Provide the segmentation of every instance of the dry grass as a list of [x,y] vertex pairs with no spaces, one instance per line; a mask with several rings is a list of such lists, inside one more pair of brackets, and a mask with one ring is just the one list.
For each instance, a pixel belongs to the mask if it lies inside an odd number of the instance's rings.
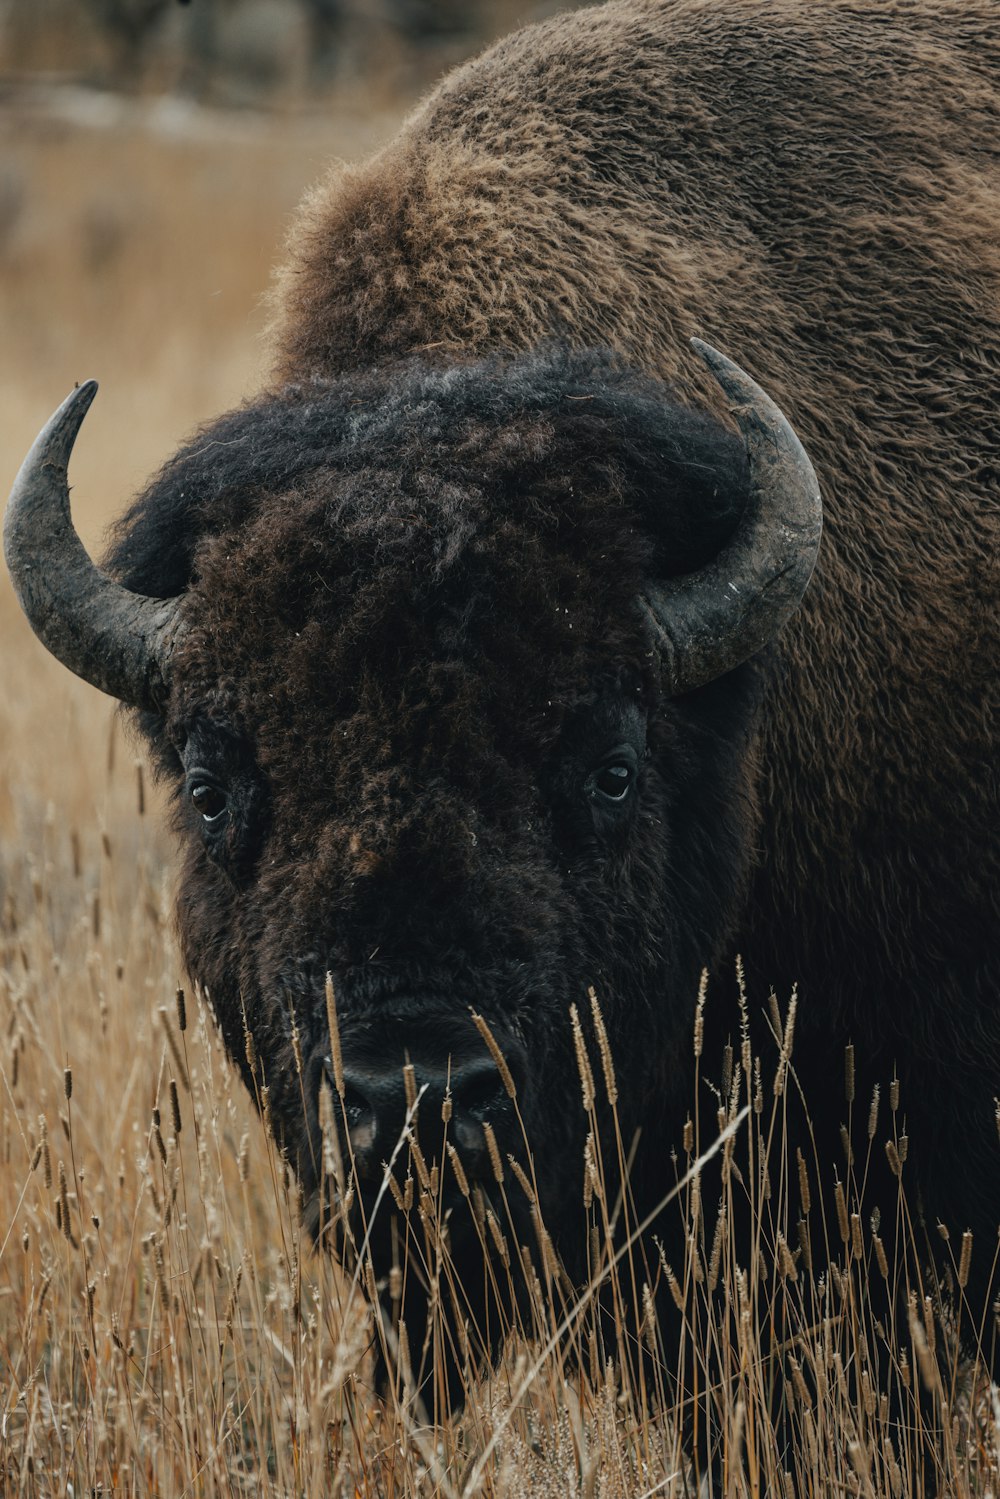
[[[364,1257],[348,1275],[304,1242],[294,1187],[224,1056],[199,999],[188,993],[182,1021],[174,991],[183,980],[170,932],[169,856],[154,803],[107,703],[44,656],[19,619],[5,578],[0,584],[3,689],[0,705],[0,1463],[4,1492],[32,1494],[537,1494],[629,1496],[682,1493],[695,1480],[681,1452],[673,1380],[699,1392],[695,1425],[718,1445],[724,1496],[925,1493],[935,1472],[946,1493],[996,1493],[1000,1452],[988,1389],[977,1370],[962,1367],[919,1278],[902,1172],[896,1215],[874,1234],[858,1200],[866,1163],[844,1170],[843,1215],[823,1222],[816,1163],[789,1158],[784,1145],[788,1112],[798,1110],[790,1007],[762,1010],[786,1048],[775,1075],[750,1052],[697,1060],[701,1108],[670,1171],[689,1236],[685,1263],[672,1266],[609,1250],[611,1203],[596,1150],[584,1175],[593,1225],[591,1272],[620,1314],[601,1327],[590,1294],[568,1293],[551,1253],[495,1376],[469,1387],[465,1413],[451,1418],[440,1386],[421,1404],[413,1393],[428,1357],[369,1310]],[[364,150],[382,126],[327,127],[321,141],[289,126],[254,141],[169,139],[136,124],[95,132],[7,119],[0,202],[1,428],[8,481],[38,426],[75,378],[96,373],[105,385],[74,460],[77,519],[91,544],[134,486],[194,424],[251,389],[260,363],[258,306],[287,212],[328,153]],[[397,1191],[414,1199],[401,1234],[401,1274],[427,1270],[449,1298],[449,1262],[435,1201],[403,1146],[396,1164]],[[576,1020],[585,1100],[596,1108],[613,1082],[594,1017],[583,1008]],[[913,1277],[910,1316],[879,1330],[867,1310],[867,1285],[882,1274]],[[686,1321],[681,1369],[667,1366],[645,1281]],[[695,1165],[724,1133],[727,1168],[723,1203],[702,1203]],[[888,1089],[871,1128],[869,1148],[904,1154],[902,1117]],[[497,1192],[497,1217],[480,1221],[498,1278],[516,1253]],[[906,1432],[887,1427],[884,1397],[895,1384],[909,1413]],[[385,1402],[372,1391],[375,1343],[395,1374]],[[730,1225],[749,1197],[754,1242],[738,1242]],[[762,1361],[762,1328],[772,1327],[780,1355]],[[809,1260],[799,1241],[799,1219],[809,1225]],[[954,1281],[961,1284],[963,1245],[955,1245]],[[503,1192],[526,1190],[508,1171]],[[639,1313],[623,1310],[634,1285]]]

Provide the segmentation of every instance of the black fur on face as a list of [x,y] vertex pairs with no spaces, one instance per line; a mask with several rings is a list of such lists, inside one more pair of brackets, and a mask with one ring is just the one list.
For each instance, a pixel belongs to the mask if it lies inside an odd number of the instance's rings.
[[[717,955],[737,917],[754,835],[750,740],[759,673],[751,666],[682,699],[665,700],[637,601],[647,578],[690,571],[713,555],[731,532],[746,493],[745,457],[736,438],[606,357],[551,348],[530,356],[436,367],[420,362],[264,397],[211,426],[166,467],[121,523],[109,565],[130,587],[158,595],[183,593],[187,633],[175,666],[168,715],[142,725],[177,792],[176,820],[186,851],[177,912],[186,964],[209,992],[230,1051],[251,1086],[243,1024],[253,1033],[276,1127],[310,1194],[314,1188],[315,1096],[329,1050],[323,976],[334,975],[344,1056],[395,1029],[468,1036],[470,1006],[529,1060],[519,1101],[550,1229],[569,1246],[579,1207],[584,1119],[567,1012],[593,985],[601,1000],[622,1085],[625,1130],[663,1114],[682,1069],[699,969]],[[293,1023],[306,1061],[305,1090],[292,1062]]]

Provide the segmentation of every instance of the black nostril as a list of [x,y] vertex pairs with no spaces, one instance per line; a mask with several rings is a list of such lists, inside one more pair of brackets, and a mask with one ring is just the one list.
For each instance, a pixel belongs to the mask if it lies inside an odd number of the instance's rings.
[[497,1137],[506,1142],[516,1118],[514,1104],[493,1060],[486,1058],[466,1063],[451,1073],[452,1131],[454,1142],[465,1157],[467,1168],[477,1170],[486,1165],[486,1140],[483,1126],[489,1125]]
[[[516,1098],[523,1093],[527,1078],[527,1054],[521,1044],[508,1037],[501,1046],[497,1043],[502,1056],[503,1074],[493,1057],[481,1056],[462,1065],[458,1076],[467,1080],[471,1107],[475,1107],[475,1095],[480,1088],[491,1097],[502,1095],[506,1099],[505,1108],[512,1106]],[[509,1094],[512,1087],[513,1097]]]
[[465,1115],[487,1120],[493,1115],[506,1112],[510,1100],[494,1063],[490,1061],[467,1063],[452,1074],[451,1089],[454,1110]]
[[368,1177],[380,1161],[386,1139],[397,1123],[398,1102],[402,1095],[402,1078],[395,1087],[392,1078],[380,1072],[345,1067],[342,1072],[343,1094],[334,1094],[334,1118],[346,1134],[350,1154],[361,1177]]
[[376,1112],[372,1102],[356,1085],[348,1085],[345,1078],[345,1089],[341,1105],[344,1123],[353,1149],[356,1153],[369,1151],[374,1147],[378,1134],[378,1121]]

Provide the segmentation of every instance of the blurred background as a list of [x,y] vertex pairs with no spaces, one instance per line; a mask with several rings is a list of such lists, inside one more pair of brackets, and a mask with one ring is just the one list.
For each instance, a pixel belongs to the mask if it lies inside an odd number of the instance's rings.
[[364,78],[378,93],[406,92],[485,41],[516,24],[568,7],[551,0],[4,0],[0,5],[0,66],[13,78],[45,75],[50,82],[88,84],[137,92],[150,88],[228,105],[265,106],[301,104],[304,94],[317,98]]

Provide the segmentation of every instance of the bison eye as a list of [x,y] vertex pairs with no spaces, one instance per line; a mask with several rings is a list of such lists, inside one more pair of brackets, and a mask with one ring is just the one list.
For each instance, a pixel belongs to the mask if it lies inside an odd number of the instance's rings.
[[202,781],[193,784],[190,790],[191,801],[208,826],[215,826],[219,824],[228,810],[228,797],[218,786]]
[[631,750],[625,749],[616,752],[604,763],[595,770],[591,780],[592,794],[601,800],[619,803],[625,800],[635,783],[637,772],[637,766],[635,756]]
[[602,768],[595,777],[595,787],[601,795],[615,801],[621,800],[627,793],[630,787],[632,778],[632,767],[623,762],[616,762]]

